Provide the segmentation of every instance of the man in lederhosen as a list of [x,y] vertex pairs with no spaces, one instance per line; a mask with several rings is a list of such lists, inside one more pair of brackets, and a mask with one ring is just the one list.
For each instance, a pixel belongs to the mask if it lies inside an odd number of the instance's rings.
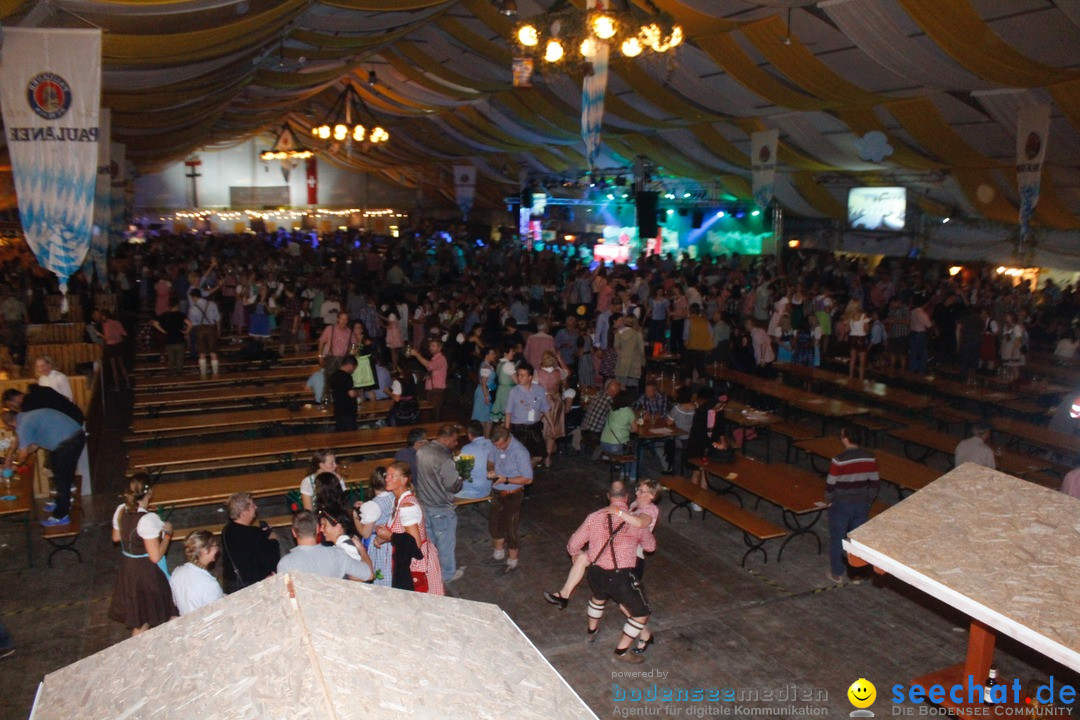
[[614,652],[613,661],[635,664],[644,662],[643,652],[652,641],[652,634],[645,626],[652,611],[640,582],[634,571],[637,559],[636,550],[639,544],[646,553],[656,549],[655,539],[647,526],[639,528],[625,522],[624,517],[630,514],[626,485],[619,480],[610,484],[608,495],[611,505],[590,514],[569,540],[567,550],[572,558],[587,545],[590,564],[585,574],[593,593],[588,605],[588,639],[591,643],[595,638],[607,601],[611,599],[618,603],[626,618],[621,637]]

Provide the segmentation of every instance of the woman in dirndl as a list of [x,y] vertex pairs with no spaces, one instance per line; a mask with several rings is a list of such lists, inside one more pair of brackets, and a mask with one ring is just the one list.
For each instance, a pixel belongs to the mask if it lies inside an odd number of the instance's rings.
[[506,413],[506,404],[510,391],[516,384],[516,362],[515,358],[516,350],[512,343],[508,343],[502,357],[495,366],[496,386],[495,398],[491,410],[491,420],[497,423],[502,421]]
[[119,506],[114,514],[112,536],[113,541],[120,544],[123,555],[108,615],[111,619],[124,623],[134,637],[179,615],[174,603],[164,560],[172,535],[172,525],[163,522],[157,514],[147,511],[153,496],[148,477],[144,472],[133,476],[124,495],[125,502]]
[[370,480],[370,487],[374,495],[371,499],[361,504],[357,510],[354,522],[372,562],[375,575],[373,584],[391,587],[392,547],[391,543],[384,543],[379,546],[375,545],[376,536],[375,531],[378,526],[389,526],[393,519],[395,496],[386,489],[386,467],[380,466],[373,470]]
[[550,467],[555,453],[558,439],[565,436],[565,405],[563,397],[563,391],[569,372],[562,360],[554,351],[548,350],[543,353],[540,367],[534,375],[535,380],[544,390],[547,396],[550,410],[543,417],[543,436],[545,440],[546,454],[543,463],[545,467]]
[[[409,536],[422,557],[412,559],[409,566],[412,577],[412,588],[416,591],[437,595],[445,595],[437,549],[427,536],[422,509],[412,490],[412,474],[410,465],[405,462],[394,462],[387,467],[386,478],[386,487],[393,495],[395,499],[393,515],[390,524],[376,527],[377,545],[393,543],[395,553],[402,551],[400,544],[393,540],[393,535],[405,535]],[[394,578],[393,586],[401,588],[400,578]]]
[[494,396],[498,383],[495,372],[494,363],[496,355],[495,347],[488,347],[483,350],[483,357],[478,370],[478,382],[474,392],[473,404],[471,419],[482,423],[485,432],[485,436],[489,435],[492,425],[492,405],[494,401]]

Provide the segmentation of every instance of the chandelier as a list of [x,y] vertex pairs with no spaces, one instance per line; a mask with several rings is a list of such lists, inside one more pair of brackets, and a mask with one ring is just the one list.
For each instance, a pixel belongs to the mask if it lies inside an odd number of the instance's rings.
[[683,29],[650,2],[651,14],[645,15],[628,7],[618,10],[610,8],[598,8],[583,10],[568,6],[520,23],[515,28],[512,40],[523,54],[540,56],[544,61],[552,64],[578,59],[590,62],[602,42],[619,51],[624,57],[633,58],[648,52],[662,54],[680,45],[684,39]]
[[286,125],[282,125],[271,149],[264,151],[260,154],[260,159],[265,162],[275,160],[284,161],[312,158],[313,153],[298,144],[290,128]]
[[368,128],[358,119],[362,116],[359,112],[355,113],[358,120],[354,123],[354,111],[361,107],[366,115],[371,116],[370,112],[357,91],[351,83],[347,83],[345,88],[332,107],[322,123],[312,128],[312,136],[320,140],[333,140],[337,142],[351,141],[355,142],[377,144],[387,142],[390,138],[389,133],[379,125]]

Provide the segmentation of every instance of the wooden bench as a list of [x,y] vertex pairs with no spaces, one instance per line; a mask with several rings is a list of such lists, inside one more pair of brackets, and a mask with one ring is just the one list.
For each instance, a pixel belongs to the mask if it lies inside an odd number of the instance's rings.
[[1001,407],[1011,412],[1021,416],[1023,419],[1035,421],[1041,420],[1045,421],[1049,417],[1051,409],[1049,405],[1029,400],[1016,399],[1001,403]]
[[[695,503],[705,510],[727,522],[743,532],[744,542],[749,548],[742,557],[740,565],[744,567],[747,558],[756,551],[761,552],[767,564],[767,553],[763,546],[766,541],[787,536],[787,530],[727,500],[715,493],[693,484],[684,478],[676,476],[665,476],[660,479],[661,484],[668,489],[670,498],[675,505],[669,512],[668,521],[676,510],[682,508],[686,509],[692,518],[691,503]],[[685,498],[684,502],[676,501],[675,494]]]
[[600,458],[609,464],[609,482],[614,480],[618,477],[622,477],[626,474],[625,467],[635,461],[636,456],[630,453],[624,454],[612,454],[605,452],[601,452]]
[[880,431],[895,427],[894,424],[882,418],[871,415],[859,416],[851,418],[851,423],[864,431],[863,436],[864,444],[871,447],[877,444],[877,435]]
[[[224,526],[222,522],[218,523],[174,529],[172,540],[182,542],[194,532],[204,530],[218,535]],[[269,526],[275,528],[291,526],[293,514],[289,514],[273,516],[262,519]],[[482,498],[456,498],[454,502],[455,507],[485,503],[490,502],[490,496]]]
[[[51,569],[53,557],[62,552],[73,552],[81,565],[82,557],[78,549],[74,547],[81,534],[81,522],[82,518],[81,501],[82,479],[80,475],[75,475],[69,514],[70,522],[65,525],[42,527],[42,538],[53,548],[48,557],[47,564]],[[43,506],[38,513],[38,517],[49,517],[50,513],[44,511]]]
[[[791,463],[798,460],[798,453],[795,444],[800,441],[818,437],[820,433],[814,430],[808,429],[802,425],[791,421],[782,421],[766,426],[770,436],[775,433],[786,439],[785,450],[785,461]],[[791,452],[794,447],[796,450],[794,461],[791,457]]]
[[30,324],[26,326],[26,343],[33,345],[81,343],[87,342],[86,325],[81,323],[52,323],[50,324]]
[[932,412],[932,418],[937,421],[939,429],[953,425],[961,425],[966,433],[970,425],[982,419],[983,415],[948,407],[936,407]]
[[[198,531],[206,531],[219,536],[224,526],[223,521],[218,523],[181,528],[174,528],[172,539],[175,542],[180,543],[187,539],[190,535]],[[261,519],[261,521],[267,523],[268,526],[275,528],[291,526],[293,514],[286,514]]]

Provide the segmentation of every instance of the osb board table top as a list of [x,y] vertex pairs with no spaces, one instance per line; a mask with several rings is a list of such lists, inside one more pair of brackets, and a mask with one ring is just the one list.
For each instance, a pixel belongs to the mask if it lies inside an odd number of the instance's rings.
[[965,463],[852,532],[844,544],[847,551],[1074,670],[1080,670],[1080,586],[1074,581],[1080,572],[1080,500],[981,466]]
[[294,573],[278,575],[47,675],[31,713],[31,720],[69,720],[76,717],[231,720],[241,718],[308,720],[411,718],[550,720],[597,720],[595,716],[498,606]]

